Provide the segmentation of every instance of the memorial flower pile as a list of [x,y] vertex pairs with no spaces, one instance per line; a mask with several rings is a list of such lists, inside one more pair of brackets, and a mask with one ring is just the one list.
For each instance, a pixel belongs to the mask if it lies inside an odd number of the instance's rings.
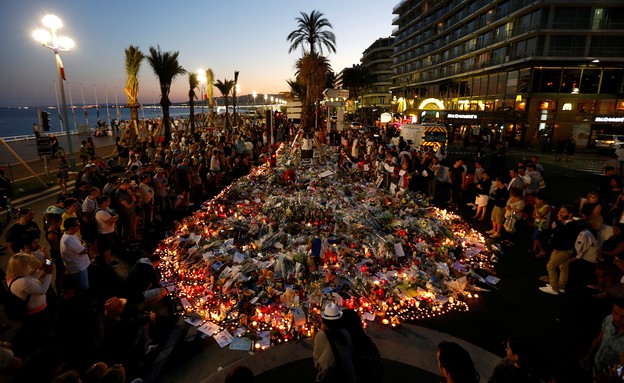
[[214,337],[221,346],[262,349],[272,345],[314,335],[320,324],[320,311],[330,301],[358,311],[369,321],[377,320],[390,327],[399,326],[402,322],[440,315],[453,310],[466,311],[469,299],[477,298],[493,268],[491,258],[483,237],[455,214],[430,206],[426,199],[409,193],[391,194],[371,183],[372,175],[362,169],[338,169],[330,154],[328,163],[303,166],[285,151],[279,151],[274,158],[223,190],[217,197],[204,203],[198,211],[178,224],[175,233],[161,242],[156,252],[161,256],[162,283],[178,301],[180,313],[201,331]]

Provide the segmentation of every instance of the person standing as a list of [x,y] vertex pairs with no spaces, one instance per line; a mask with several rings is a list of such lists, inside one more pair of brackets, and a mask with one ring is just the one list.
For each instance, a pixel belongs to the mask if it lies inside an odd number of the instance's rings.
[[[554,295],[565,292],[565,288],[568,281],[570,260],[575,249],[575,243],[580,229],[578,224],[573,218],[573,208],[569,206],[563,205],[559,210],[557,217],[557,221],[552,224],[552,233],[551,244],[552,250],[550,259],[547,265],[549,284],[539,288],[542,292]],[[559,275],[556,271],[559,270]]]
[[323,382],[341,382],[354,383],[357,381],[353,361],[353,346],[351,337],[346,329],[342,328],[340,319],[343,315],[342,311],[332,302],[326,305],[321,315],[322,321],[321,330],[315,335],[313,355],[314,364],[318,372],[316,380]]
[[611,314],[605,317],[602,323],[601,333],[592,341],[590,348],[587,354],[581,361],[581,367],[588,369],[593,366],[594,381],[604,381],[599,378],[606,378],[609,374],[609,368],[613,368],[617,365],[622,363],[622,356],[624,353],[624,301],[621,297],[613,301]]
[[468,352],[458,344],[453,342],[444,341],[438,344],[436,355],[440,372],[447,383],[479,383],[480,377]]
[[97,246],[99,253],[103,258],[107,265],[113,265],[118,262],[111,260],[111,251],[116,241],[116,230],[115,226],[119,216],[110,209],[110,198],[107,196],[100,196],[97,201],[99,207],[96,211],[94,217],[97,228]]
[[494,206],[491,214],[492,230],[485,232],[493,238],[499,238],[501,233],[505,217],[504,218],[506,204],[509,197],[509,192],[503,183],[502,178],[498,177],[495,181],[496,186],[490,194],[491,199],[493,202]]
[[69,175],[69,166],[64,156],[60,156],[59,161],[57,175],[58,183],[61,189],[61,194],[67,194],[67,182]]
[[37,238],[40,238],[41,231],[38,225],[33,221],[34,215],[33,211],[28,208],[23,208],[18,211],[18,221],[8,229],[5,235],[5,243],[10,255],[15,254],[19,252],[20,248],[19,248],[22,238],[27,232],[31,232],[35,233]]
[[77,235],[80,231],[80,224],[77,218],[66,218],[64,225],[64,233],[61,239],[61,255],[66,268],[66,271],[69,278],[70,288],[76,291],[86,291],[89,287],[89,282],[87,269],[91,262],[88,255],[88,251],[83,242],[79,239]]
[[466,174],[466,169],[464,166],[464,162],[462,159],[458,159],[450,169],[449,172],[449,180],[451,192],[451,200],[450,207],[451,207],[457,210],[461,204],[462,190],[462,185],[464,181]]

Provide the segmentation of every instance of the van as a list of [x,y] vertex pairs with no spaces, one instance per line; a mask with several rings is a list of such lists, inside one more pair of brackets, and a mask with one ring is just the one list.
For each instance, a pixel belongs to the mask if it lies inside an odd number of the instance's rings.
[[[427,147],[432,147],[435,151],[443,144],[447,145],[448,134],[446,126],[441,124],[425,123],[423,124],[403,124],[400,128],[400,132],[399,136],[402,137],[406,141],[411,142],[412,147],[419,148],[421,145]],[[399,138],[396,137],[391,140],[392,144],[398,145]]]
[[619,148],[621,144],[624,145],[624,135],[608,134],[598,134],[595,142],[595,146],[599,151],[604,152],[612,152]]

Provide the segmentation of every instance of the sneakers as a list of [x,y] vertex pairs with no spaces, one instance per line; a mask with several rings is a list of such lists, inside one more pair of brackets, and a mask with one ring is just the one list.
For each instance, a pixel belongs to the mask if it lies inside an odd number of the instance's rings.
[[491,235],[497,232],[493,231],[495,230],[490,230],[485,232],[487,233],[485,234]]
[[495,232],[491,234],[490,237],[493,238],[500,238],[500,234],[499,234]]
[[548,294],[555,295],[559,295],[559,292],[555,290],[549,285],[542,287],[539,288],[540,292],[541,291]]
[[[565,288],[559,288],[558,291],[560,293],[565,293]],[[551,285],[550,284],[546,284],[546,287],[551,287]]]

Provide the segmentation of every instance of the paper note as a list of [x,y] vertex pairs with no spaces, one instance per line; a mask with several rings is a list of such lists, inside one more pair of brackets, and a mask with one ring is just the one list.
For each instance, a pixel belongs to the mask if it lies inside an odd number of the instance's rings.
[[218,332],[220,328],[219,327],[219,326],[212,322],[208,321],[198,327],[198,330],[205,334],[209,336],[211,336]]
[[485,281],[491,284],[496,285],[500,280],[500,278],[498,278],[492,275],[488,275],[485,279]]
[[199,316],[192,316],[185,319],[185,322],[197,327],[201,324],[202,320]]
[[270,346],[270,332],[268,331],[259,331],[257,335],[261,338],[255,343],[258,343],[262,349],[271,347]]
[[181,298],[181,302],[184,308],[185,309],[191,306],[191,305],[187,298]]
[[232,334],[229,333],[229,331],[225,330],[214,335],[213,337],[219,346],[222,348],[228,345],[232,342],[233,338]]
[[405,254],[401,243],[394,243],[395,251],[397,257],[401,257],[405,256]]
[[375,317],[376,316],[372,313],[368,312],[365,312],[361,315],[366,319],[364,320],[370,321],[374,321]]
[[242,337],[243,338],[236,337],[232,339],[229,349],[234,350],[248,351],[252,349],[252,343],[251,339]]
[[233,262],[238,263],[242,263],[245,257],[245,255],[241,253],[237,252],[236,252],[233,257]]
[[324,172],[319,174],[320,179],[321,178],[324,178],[330,176],[334,174],[332,171],[328,170]]

